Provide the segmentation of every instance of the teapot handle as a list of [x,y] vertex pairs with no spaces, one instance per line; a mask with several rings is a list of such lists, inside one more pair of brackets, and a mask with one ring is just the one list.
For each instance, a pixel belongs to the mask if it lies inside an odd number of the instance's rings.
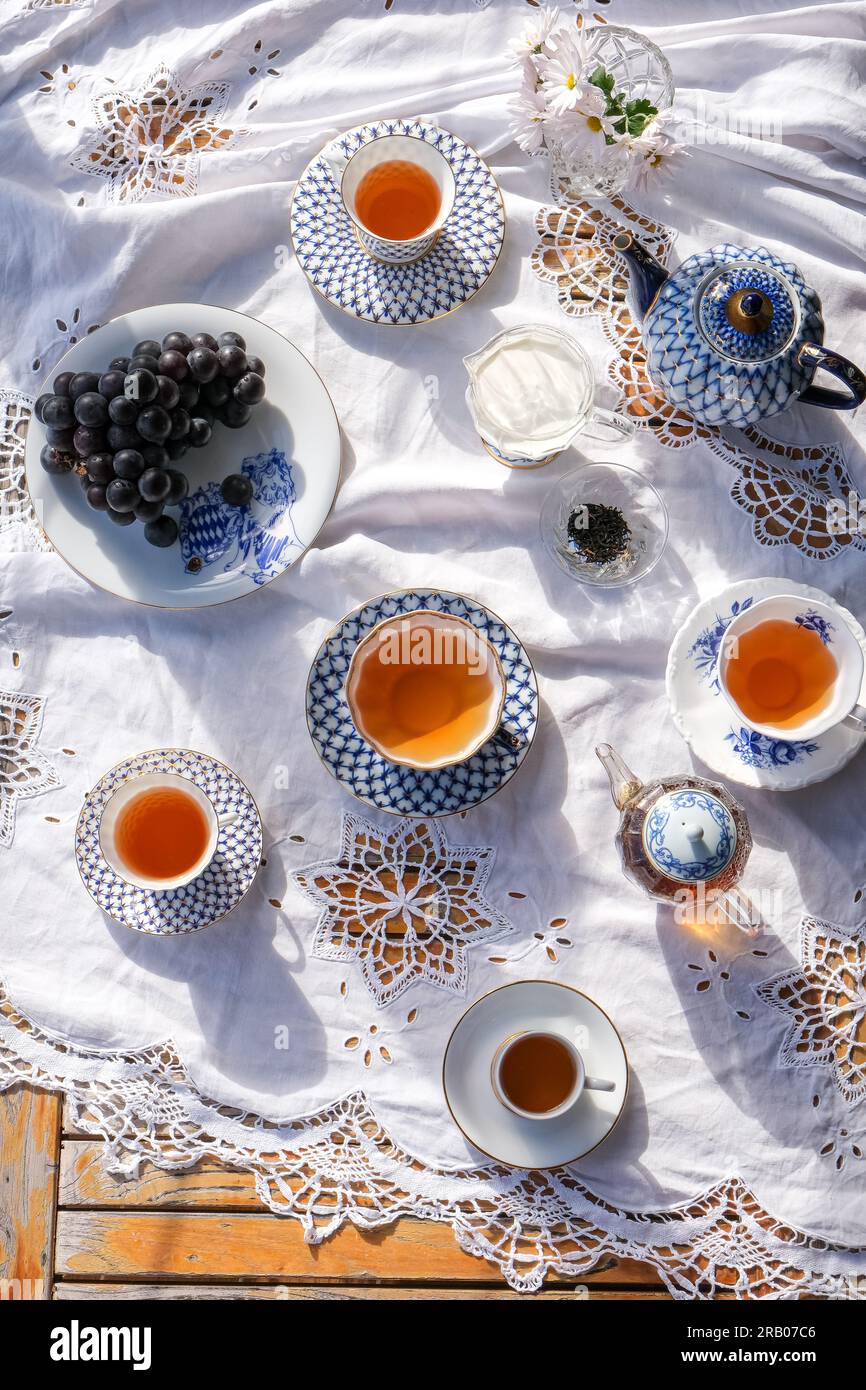
[[801,345],[798,355],[798,363],[805,367],[822,368],[838,378],[848,388],[845,392],[811,384],[799,394],[799,402],[835,409],[855,409],[866,400],[866,377],[855,365],[838,353],[819,344],[807,341]]

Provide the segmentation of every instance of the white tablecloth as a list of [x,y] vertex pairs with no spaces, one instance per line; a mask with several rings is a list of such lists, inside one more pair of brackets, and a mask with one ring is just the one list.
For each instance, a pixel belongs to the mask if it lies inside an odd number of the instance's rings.
[[[262,318],[300,345],[324,378],[344,429],[344,484],[319,542],[290,574],[250,599],[203,613],[153,613],[93,591],[54,555],[29,553],[37,538],[6,478],[0,529],[0,688],[41,698],[44,720],[37,746],[64,784],[16,803],[13,841],[1,850],[0,972],[17,1007],[75,1042],[127,1052],[172,1037],[200,1093],[274,1119],[313,1114],[358,1090],[395,1141],[436,1169],[479,1161],[449,1118],[439,1084],[444,1042],[471,998],[527,975],[581,987],[614,1017],[630,1056],[633,1086],[617,1132],[579,1167],[579,1178],[615,1205],[667,1208],[737,1172],[774,1217],[849,1244],[866,1241],[866,1103],[844,1099],[829,1064],[807,1068],[782,1055],[788,1019],[753,987],[798,965],[803,914],[834,920],[850,935],[860,920],[865,800],[862,759],[828,783],[794,794],[743,793],[756,842],[748,886],[780,892],[780,912],[755,954],[745,939],[705,938],[676,924],[622,879],[612,840],[618,819],[592,747],[607,739],[645,776],[689,769],[692,757],[669,720],[662,678],[671,635],[695,603],[735,580],[772,573],[822,587],[866,619],[859,552],[819,564],[789,546],[759,547],[747,515],[730,501],[731,469],[705,444],[666,450],[650,432],[590,455],[633,463],[662,491],[672,517],[669,550],[650,578],[632,589],[597,595],[570,582],[542,551],[537,518],[546,489],[581,458],[574,450],[540,473],[505,472],[481,450],[465,407],[463,357],[503,326],[530,320],[567,326],[553,290],[531,271],[538,206],[550,201],[545,161],[527,162],[510,140],[505,103],[513,82],[502,49],[534,12],[521,0],[427,4],[360,0],[239,7],[219,0],[190,28],[175,4],[8,4],[0,64],[4,269],[0,346],[7,459],[15,466],[21,413],[72,338],[132,307],[182,299],[225,304]],[[465,995],[420,982],[381,1009],[355,966],[311,955],[316,912],[291,878],[293,871],[338,854],[342,813],[355,810],[382,826],[388,818],[352,803],[315,758],[303,717],[306,670],[321,639],[342,614],[371,595],[415,584],[464,591],[499,612],[527,644],[540,680],[542,725],[526,765],[503,793],[443,829],[449,841],[496,848],[487,895],[514,928],[493,947],[470,949]],[[614,1],[603,18],[643,27],[669,54],[683,112],[715,127],[735,113],[780,122],[781,141],[732,132],[696,146],[677,179],[642,196],[639,209],[679,233],[676,257],[724,240],[765,244],[798,264],[823,297],[829,343],[866,362],[863,214],[864,5],[848,3],[793,8],[760,0],[714,5]],[[461,135],[490,162],[506,196],[507,245],[489,285],[462,311],[425,327],[378,329],[323,306],[286,248],[293,181],[328,137],[381,114],[429,117]],[[247,902],[221,926],[178,941],[143,939],[101,917],[80,885],[69,847],[83,794],[109,765],[139,749],[171,744],[207,750],[238,770],[264,813],[267,865]],[[141,92],[162,63],[184,102],[216,83],[200,154],[168,160],[174,180],[164,192],[114,150],[109,128],[118,108]],[[841,445],[854,481],[866,489],[861,418],[800,407],[776,423],[779,438]],[[595,320],[570,322],[603,376],[612,351]],[[450,1178],[429,1177],[429,1202],[446,1200]],[[289,1051],[273,1046],[279,1027],[289,1028]]]

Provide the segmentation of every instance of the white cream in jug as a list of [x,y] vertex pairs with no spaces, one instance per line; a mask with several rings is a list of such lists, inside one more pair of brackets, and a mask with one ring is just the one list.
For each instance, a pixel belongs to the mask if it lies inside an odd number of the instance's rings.
[[556,329],[529,327],[504,331],[466,361],[471,381],[469,401],[480,434],[504,454],[538,457],[566,446],[585,422],[592,404],[593,384],[591,368],[580,347]]

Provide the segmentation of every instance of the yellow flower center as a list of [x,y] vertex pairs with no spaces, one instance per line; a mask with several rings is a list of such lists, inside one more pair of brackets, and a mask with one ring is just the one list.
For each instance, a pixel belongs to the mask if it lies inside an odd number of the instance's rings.
[[598,116],[592,115],[587,118],[586,123],[589,129],[595,133],[598,133],[602,128],[601,120]]
[[567,78],[565,84],[567,89],[572,90],[576,87],[576,79],[574,73],[570,73]]

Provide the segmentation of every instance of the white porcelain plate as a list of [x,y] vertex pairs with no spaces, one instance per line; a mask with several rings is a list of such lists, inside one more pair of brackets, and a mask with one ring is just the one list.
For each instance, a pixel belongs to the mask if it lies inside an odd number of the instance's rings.
[[[738,719],[720,691],[715,675],[717,653],[727,627],[735,616],[761,599],[788,592],[831,606],[852,631],[866,654],[866,633],[852,614],[819,589],[778,578],[764,578],[734,583],[717,596],[698,605],[677,633],[670,649],[666,675],[666,687],[674,723],[697,757],[724,778],[747,786],[790,791],[824,780],[840,770],[864,746],[862,735],[842,725],[810,741],[775,739],[751,730]],[[859,699],[866,700],[866,683]]]
[[[267,584],[292,565],[312,543],[329,513],[339,483],[340,433],[335,411],[323,382],[302,353],[273,328],[233,310],[200,304],[166,304],[124,314],[76,343],[57,364],[40,391],[50,391],[53,378],[64,371],[104,371],[113,357],[128,355],[137,341],[162,338],[169,332],[238,332],[246,340],[247,350],[265,362],[267,392],[246,426],[235,431],[217,423],[208,446],[189,450],[178,466],[188,474],[191,495],[173,513],[181,528],[180,543],[161,550],[146,542],[142,526],[116,527],[106,515],[90,510],[76,476],[46,474],[39,461],[46,429],[33,417],[28,431],[25,460],[27,485],[43,529],[57,552],[86,579],[121,598],[165,608],[199,608],[229,601]],[[232,508],[223,502],[218,485],[229,473],[245,472],[254,484],[254,499],[248,507]]]
[[[461,1017],[448,1042],[443,1065],[443,1085],[450,1112],[467,1139],[484,1154],[510,1166],[530,1169],[558,1167],[578,1161],[605,1139],[620,1117],[628,1091],[628,1065],[624,1046],[611,1020],[591,998],[568,986],[550,981],[530,980],[507,985],[482,997]],[[501,1104],[492,1090],[490,1075],[492,1061],[499,1044],[513,1033],[528,1029],[559,1031],[570,1037],[581,1052],[588,1074],[615,1082],[611,1092],[585,1090],[570,1110],[556,1119],[537,1120],[518,1117]]]

